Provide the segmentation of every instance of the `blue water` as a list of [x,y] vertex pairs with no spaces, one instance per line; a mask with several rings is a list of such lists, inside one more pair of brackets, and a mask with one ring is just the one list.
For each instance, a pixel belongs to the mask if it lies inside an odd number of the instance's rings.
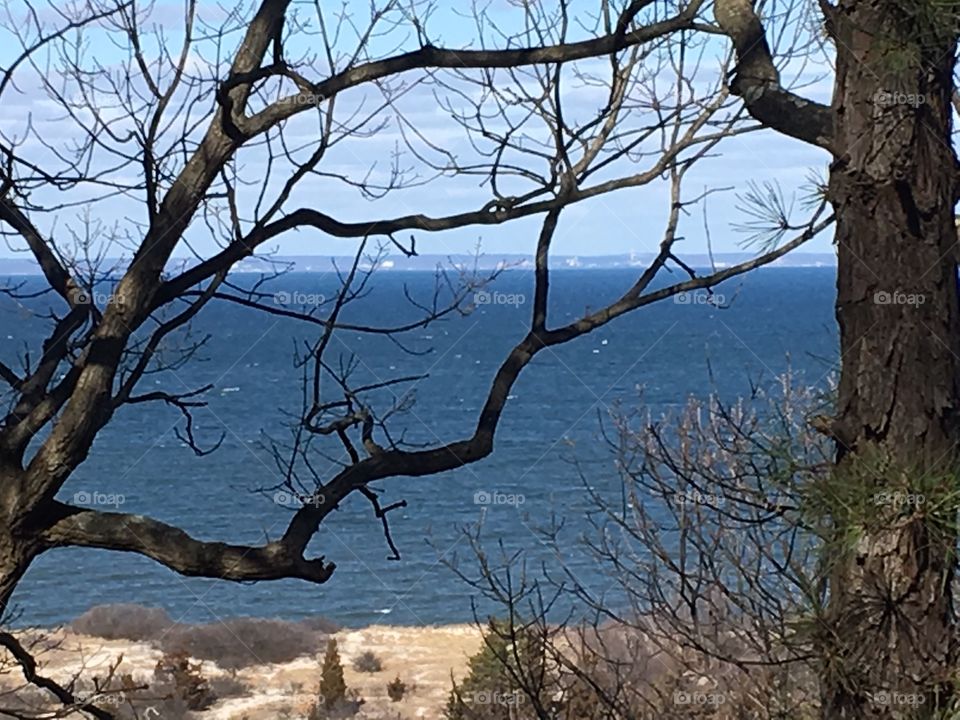
[[[404,558],[391,562],[379,525],[364,498],[353,498],[328,519],[310,549],[339,565],[331,581],[321,586],[292,581],[240,585],[223,581],[185,578],[137,555],[71,548],[53,551],[36,560],[15,595],[23,623],[48,625],[69,620],[96,603],[131,602],[165,607],[176,620],[201,621],[236,615],[295,618],[319,613],[346,625],[446,623],[471,620],[471,591],[439,560],[458,556],[469,565],[470,551],[461,529],[483,518],[485,535],[549,560],[534,529],[555,515],[566,518],[568,537],[575,537],[586,521],[581,471],[600,492],[617,490],[612,457],[600,439],[601,422],[614,402],[647,404],[662,411],[715,389],[728,398],[747,391],[750,383],[792,369],[821,384],[836,360],[834,271],[829,268],[769,268],[718,289],[734,303],[727,309],[668,301],[643,308],[566,346],[544,351],[520,377],[502,420],[493,456],[470,467],[430,478],[399,478],[378,483],[385,503],[405,498],[408,507],[390,514],[393,534]],[[198,439],[209,444],[225,434],[219,451],[198,459],[173,433],[182,422],[177,411],[156,404],[123,408],[98,438],[90,457],[59,495],[68,502],[79,492],[123,495],[123,512],[148,514],[203,538],[250,544],[280,535],[291,512],[257,490],[279,483],[278,470],[263,445],[266,436],[284,440],[289,413],[300,409],[299,371],[293,365],[294,342],[312,337],[311,328],[226,303],[206,308],[193,326],[195,337],[211,336],[195,362],[173,373],[145,379],[140,391],[158,387],[183,391],[212,382],[208,408],[196,411]],[[469,435],[499,362],[525,332],[530,304],[490,305],[412,333],[404,343],[423,354],[409,355],[385,338],[346,332],[336,335],[328,360],[354,353],[361,361],[354,379],[357,385],[406,374],[430,373],[416,385],[416,405],[392,427],[410,442],[444,442]],[[551,288],[551,326],[567,322],[617,296],[636,279],[628,270],[556,271]],[[426,273],[381,273],[346,320],[377,325],[417,316],[402,299],[404,283],[415,297],[429,299],[433,277]],[[7,304],[0,306],[0,357],[10,363],[26,340],[35,346],[41,326],[30,315]],[[330,294],[335,285],[322,275],[292,274],[279,279],[273,290]],[[511,270],[497,280],[495,291],[531,297],[532,275]],[[523,505],[477,505],[476,492],[524,495]],[[603,581],[588,560],[571,551],[567,560],[586,583]],[[376,409],[385,410],[391,399],[381,392]],[[317,456],[318,469],[334,472],[332,464]],[[340,456],[335,438],[328,450]]]

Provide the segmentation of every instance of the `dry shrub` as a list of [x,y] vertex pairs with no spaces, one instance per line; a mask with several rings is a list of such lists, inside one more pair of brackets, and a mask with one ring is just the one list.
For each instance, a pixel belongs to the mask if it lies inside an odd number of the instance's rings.
[[339,625],[333,621],[323,616],[315,615],[296,621],[296,624],[306,630],[324,635],[333,635],[341,629]]
[[192,711],[203,710],[208,708],[217,700],[207,679],[202,673],[202,663],[192,663],[188,654],[181,652],[165,654],[158,662],[155,669],[155,676],[160,684],[172,684],[175,696],[184,702],[187,708]]
[[[141,720],[152,717],[158,717],[164,720],[193,720],[198,717],[197,712],[207,709],[219,700],[234,697],[245,697],[249,688],[232,674],[208,678],[203,674],[202,663],[194,663],[184,656],[165,656],[156,666],[153,677],[144,682],[126,675],[113,682],[112,687],[119,687],[123,692],[104,695],[105,702],[97,703],[110,711],[119,720]],[[154,709],[160,715],[154,715],[150,708]]]
[[295,622],[253,618],[238,618],[207,624],[176,624],[163,609],[130,604],[110,604],[92,607],[69,625],[74,632],[111,640],[151,641],[164,653],[186,653],[192,657],[210,661],[225,669],[237,669],[253,665],[288,662],[300,656],[314,654],[322,648],[326,636],[340,629],[334,622],[320,616],[314,616]]
[[298,657],[315,654],[322,646],[323,638],[320,633],[305,628],[300,624],[281,621],[250,618],[236,618],[206,625],[179,625],[163,636],[160,646],[163,651],[169,653],[186,653],[193,657],[211,661],[225,669],[238,669],[255,665],[290,662]]
[[249,689],[247,685],[232,674],[220,675],[210,679],[209,684],[211,690],[218,699],[222,699],[236,697],[242,697],[248,694]]
[[379,656],[369,650],[363,652],[354,659],[353,663],[353,667],[357,672],[368,673],[376,673],[383,670],[383,665]]
[[[817,685],[813,673],[801,664],[769,665],[750,665],[748,671],[734,663],[694,649],[696,635],[706,628],[690,626],[686,639],[665,636],[654,621],[644,620],[629,625],[609,623],[599,627],[567,629],[552,641],[551,652],[557,658],[558,720],[590,720],[604,718],[663,718],[667,720],[687,720],[691,718],[710,718],[716,720],[758,720],[776,718],[811,720],[818,717]],[[717,634],[725,636],[725,649],[730,656],[749,661],[752,654],[747,629],[725,623],[722,630],[713,627],[708,633],[715,642]]]
[[10,687],[5,685],[0,692],[0,703],[9,717],[43,717],[45,713],[49,713],[52,706],[52,696],[46,691],[22,681]]
[[[189,707],[186,701],[175,693],[171,685],[164,683],[152,684],[150,694],[140,699],[135,699],[116,708],[112,707],[108,708],[117,720],[143,720],[148,717],[152,718],[157,717],[163,720],[194,720],[198,716]],[[159,715],[154,715],[150,708]]]
[[[656,623],[646,619],[628,624],[615,623],[578,627],[518,626],[512,630],[507,623],[492,623],[485,634],[484,647],[470,659],[468,674],[452,689],[446,710],[446,720],[534,720],[545,715],[557,720],[766,720],[778,719],[813,720],[818,717],[817,683],[811,670],[800,664],[750,666],[748,671],[705,652],[694,651],[690,642],[664,636]],[[744,639],[748,629],[727,627],[727,649],[741,658],[749,658],[749,643]],[[691,628],[691,636],[704,628]]]
[[[146,717],[159,717],[165,720],[191,720],[196,717],[190,706],[207,706],[216,699],[206,689],[206,682],[199,665],[190,663],[187,658],[165,658],[157,666],[152,677],[121,672],[119,659],[108,667],[105,674],[82,675],[77,673],[64,685],[69,688],[78,704],[88,703],[108,713],[117,720],[142,720]],[[84,718],[93,716],[88,712],[65,710],[61,703],[49,692],[31,685],[24,685],[13,690],[10,694],[0,691],[0,704],[13,716],[26,718],[57,717]],[[151,707],[159,716],[150,712]]]
[[[820,717],[818,671],[835,658],[823,652],[822,592],[834,551],[850,539],[823,517],[834,518],[833,446],[817,428],[830,408],[830,397],[787,376],[767,385],[754,385],[750,397],[728,402],[717,395],[693,400],[661,419],[649,408],[613,410],[610,436],[620,480],[609,492],[595,488],[587,476],[582,478],[590,504],[591,529],[578,538],[563,539],[561,523],[551,521],[534,531],[545,541],[590,561],[606,579],[604,591],[578,580],[574,562],[556,557],[563,571],[529,572],[527,556],[486,548],[482,528],[466,531],[480,572],[457,575],[500,607],[500,615],[514,619],[500,634],[515,634],[522,618],[544,638],[543,655],[532,657],[534,670],[545,667],[546,680],[534,684],[538,673],[508,673],[504,662],[479,679],[474,671],[461,685],[485,693],[478,708],[453,704],[453,720],[521,720],[544,715],[561,720],[712,719],[719,720],[809,720]],[[524,694],[516,712],[490,700],[491,693],[516,689]],[[566,627],[552,623],[563,606],[571,607]],[[840,491],[839,505],[854,507]]]
[[69,627],[74,632],[110,640],[120,639],[134,641],[149,641],[158,638],[175,624],[166,611],[160,608],[154,608],[131,604],[106,604],[92,607],[73,621]]

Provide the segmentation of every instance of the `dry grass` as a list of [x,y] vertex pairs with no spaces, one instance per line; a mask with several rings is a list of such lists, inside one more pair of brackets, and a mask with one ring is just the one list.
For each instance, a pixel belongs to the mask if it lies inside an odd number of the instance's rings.
[[[358,718],[393,720],[441,720],[449,691],[451,673],[459,679],[466,673],[467,658],[478,650],[482,641],[480,633],[471,625],[414,628],[378,626],[335,633],[340,649],[347,686],[366,700]],[[212,708],[193,715],[198,720],[268,720],[304,718],[315,698],[320,677],[321,651],[284,662],[251,665],[237,670],[229,670],[209,660],[204,661],[203,670],[213,689],[230,686],[229,698],[220,694]],[[135,680],[149,683],[162,652],[149,642],[99,638],[75,633],[71,629],[50,632],[52,643],[58,646],[42,655],[42,670],[48,676],[65,681],[82,669],[85,676],[101,675],[122,655],[119,672],[131,675]],[[384,672],[372,674],[355,670],[352,663],[365,652],[374,652],[383,662]],[[387,680],[398,676],[408,687],[402,701],[394,702],[387,695]],[[9,679],[0,675],[0,684]]]

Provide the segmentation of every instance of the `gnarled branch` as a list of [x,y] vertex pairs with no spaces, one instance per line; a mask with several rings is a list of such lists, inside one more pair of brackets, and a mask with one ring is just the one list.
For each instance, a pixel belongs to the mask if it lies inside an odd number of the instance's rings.
[[48,548],[72,546],[104,549],[136,553],[147,557],[183,575],[223,579],[233,581],[250,581],[294,578],[322,584],[329,579],[335,568],[335,564],[323,562],[325,558],[305,559],[303,549],[286,542],[270,542],[258,547],[199,541],[178,528],[142,515],[108,512],[79,508],[56,502],[53,508],[54,519],[40,535],[41,540]]
[[775,66],[762,22],[756,14],[752,0],[717,0],[715,4],[715,16],[718,23],[733,42],[737,58],[734,81],[730,84],[732,92],[742,98],[751,115],[766,126],[782,133],[832,151],[833,125],[833,113],[829,107],[808,100],[786,89],[781,85],[779,72]]

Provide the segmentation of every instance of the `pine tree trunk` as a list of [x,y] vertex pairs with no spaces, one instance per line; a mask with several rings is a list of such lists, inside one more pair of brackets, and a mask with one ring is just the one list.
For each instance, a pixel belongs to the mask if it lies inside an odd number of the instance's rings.
[[828,192],[837,214],[838,287],[837,310],[842,355],[838,414],[834,429],[837,440],[836,490],[844,497],[860,496],[862,513],[851,520],[836,513],[838,544],[830,579],[822,682],[824,718],[931,718],[951,700],[948,676],[954,666],[952,584],[954,573],[955,503],[949,496],[957,470],[960,351],[954,209],[956,161],[951,145],[951,101],[955,43],[949,32],[908,18],[891,3],[872,4],[849,0],[841,3],[833,29],[837,35],[836,138],[841,157],[832,165]]

